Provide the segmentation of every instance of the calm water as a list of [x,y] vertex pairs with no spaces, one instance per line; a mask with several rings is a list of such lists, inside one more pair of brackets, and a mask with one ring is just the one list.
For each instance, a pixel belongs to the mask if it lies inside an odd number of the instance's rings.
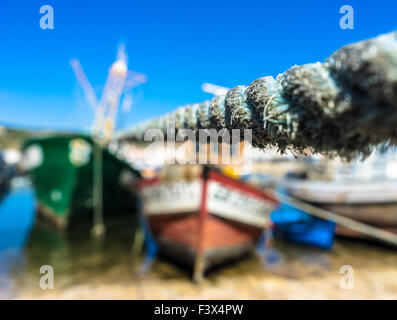
[[[142,255],[137,256],[133,246],[133,226],[135,222],[130,219],[123,219],[109,223],[106,237],[103,243],[94,242],[90,239],[87,226],[76,229],[72,235],[63,235],[44,228],[35,228],[30,237],[25,249],[0,251],[0,297],[4,299],[178,299],[249,299],[296,299],[317,298],[344,299],[371,298],[397,299],[397,251],[373,244],[342,240],[338,240],[330,252],[281,242],[275,243],[278,254],[272,263],[267,263],[258,255],[254,254],[237,262],[210,271],[204,281],[199,284],[191,283],[189,271],[157,258],[148,272],[142,273]],[[39,285],[41,275],[39,271],[42,265],[51,265],[54,269],[54,290],[42,290]],[[354,290],[341,289],[339,283],[342,276],[339,272],[341,265],[351,265],[354,271]]]

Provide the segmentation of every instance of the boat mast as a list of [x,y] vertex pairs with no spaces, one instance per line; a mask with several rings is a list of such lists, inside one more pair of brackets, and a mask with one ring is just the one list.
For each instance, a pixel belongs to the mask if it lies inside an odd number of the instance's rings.
[[82,88],[88,102],[95,112],[95,116],[92,128],[93,148],[93,208],[94,208],[92,233],[94,237],[102,237],[105,232],[105,227],[103,221],[103,147],[109,143],[113,136],[118,109],[122,95],[125,94],[122,106],[124,110],[130,110],[132,103],[131,89],[138,85],[146,82],[146,76],[135,72],[129,71],[127,64],[128,58],[125,49],[125,45],[121,44],[118,49],[116,61],[111,65],[100,101],[98,102],[95,93],[84,72],[79,61],[76,59],[71,60],[71,65],[78,81]]
[[127,57],[124,44],[119,46],[116,61],[111,65],[103,92],[99,103],[96,112],[93,127],[93,135],[97,138],[104,144],[108,143],[112,136],[114,130],[118,107],[123,90],[128,68],[127,65]]

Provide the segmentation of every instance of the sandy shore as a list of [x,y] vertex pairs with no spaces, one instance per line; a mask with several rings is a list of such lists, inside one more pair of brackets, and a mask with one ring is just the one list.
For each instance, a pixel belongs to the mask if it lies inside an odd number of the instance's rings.
[[[210,272],[202,283],[198,284],[191,283],[189,272],[160,259],[156,260],[149,272],[143,275],[138,272],[139,264],[120,249],[105,253],[86,254],[71,259],[66,267],[64,262],[60,268],[55,267],[55,288],[51,290],[42,290],[39,286],[39,266],[32,264],[26,269],[13,273],[13,282],[7,291],[3,290],[3,298],[20,299],[397,299],[397,253],[391,249],[354,242],[338,241],[330,252],[298,246],[283,244],[276,246],[282,257],[277,264],[265,267],[261,259],[254,255],[245,259]],[[340,283],[343,274],[338,273],[343,265],[352,266],[354,273],[354,289],[342,289]],[[58,251],[58,261],[64,260]],[[52,259],[57,260],[56,254]]]

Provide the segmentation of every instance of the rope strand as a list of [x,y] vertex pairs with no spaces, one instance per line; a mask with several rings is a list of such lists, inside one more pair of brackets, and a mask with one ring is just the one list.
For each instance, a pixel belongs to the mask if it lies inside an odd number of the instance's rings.
[[275,79],[270,76],[257,79],[248,86],[238,86],[228,91],[225,96],[219,96],[199,104],[185,106],[170,114],[134,128],[124,135],[137,140],[143,140],[146,129],[157,128],[166,133],[166,121],[175,121],[176,131],[186,128],[196,131],[200,129],[253,129],[253,147],[263,148],[267,146],[277,146],[282,153],[287,149],[301,151],[309,147],[313,152],[328,154],[335,153],[343,157],[350,158],[368,155],[374,146],[386,142],[394,146],[397,142],[397,31],[343,47],[334,53],[323,63],[315,63],[292,67]]

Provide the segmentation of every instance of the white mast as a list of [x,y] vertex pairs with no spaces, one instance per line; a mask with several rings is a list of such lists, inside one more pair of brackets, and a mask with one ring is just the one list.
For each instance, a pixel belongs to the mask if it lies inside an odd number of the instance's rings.
[[105,142],[107,142],[111,139],[114,129],[114,124],[121,95],[122,95],[126,76],[127,76],[127,56],[125,52],[125,47],[122,43],[119,47],[116,61],[111,65],[101,99],[97,108],[93,128],[93,134]]
[[115,127],[115,123],[117,116],[118,108],[123,94],[124,96],[121,105],[122,110],[125,114],[130,110],[133,102],[132,95],[132,89],[137,86],[147,81],[146,75],[128,70],[127,62],[128,58],[125,49],[125,45],[121,44],[118,49],[116,60],[110,67],[104,89],[99,103],[92,87],[84,73],[80,63],[76,58],[70,62],[77,79],[79,81],[89,105],[95,110],[95,116],[92,129],[92,134],[103,142],[108,143],[112,138]]

